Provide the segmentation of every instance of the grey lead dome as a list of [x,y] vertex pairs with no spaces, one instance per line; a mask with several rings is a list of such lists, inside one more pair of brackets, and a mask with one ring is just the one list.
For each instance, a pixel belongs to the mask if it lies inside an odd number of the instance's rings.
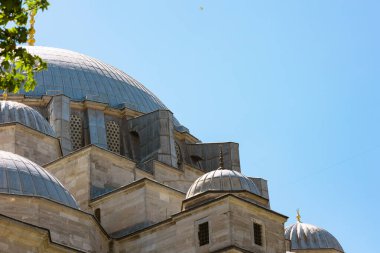
[[335,237],[327,231],[325,229],[317,227],[313,225],[299,222],[290,226],[285,229],[285,238],[291,241],[291,250],[300,250],[323,249],[334,249],[339,251],[344,252],[343,248]]
[[55,136],[55,132],[47,121],[39,112],[32,108],[24,104],[16,102],[10,101],[0,101],[0,124],[15,122],[17,122],[34,129],[43,133],[51,136]]
[[62,185],[58,180],[41,167],[33,162],[19,155],[0,150],[0,192],[2,193],[44,197],[71,207],[78,209],[78,207],[74,199],[71,195]]
[[227,192],[232,191],[241,191],[243,190],[259,195],[259,192],[254,182],[239,172],[233,170],[223,169],[218,169],[213,171],[212,171],[205,174],[199,178],[192,184],[187,193],[186,199],[207,191],[223,191]]
[[[81,101],[88,100],[105,103],[115,108],[129,108],[143,113],[147,113],[161,109],[169,109],[156,96],[143,85],[122,71],[108,64],[102,62],[94,58],[82,54],[67,50],[48,47],[35,46],[26,48],[29,52],[40,57],[47,62],[48,69],[44,71],[35,73],[35,77],[38,85],[33,91],[27,92],[21,90],[19,94],[25,94],[26,96],[39,97],[45,95],[50,95],[63,94],[74,100]],[[189,131],[174,118],[174,123],[178,131]]]

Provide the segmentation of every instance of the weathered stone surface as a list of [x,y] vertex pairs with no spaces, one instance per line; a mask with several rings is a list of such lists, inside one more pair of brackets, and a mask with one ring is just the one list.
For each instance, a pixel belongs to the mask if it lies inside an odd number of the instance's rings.
[[55,132],[57,137],[61,140],[62,151],[64,155],[68,154],[72,149],[71,145],[69,128],[70,112],[70,99],[62,94],[57,96],[53,96],[48,106],[49,116],[49,120]]
[[[100,197],[91,202],[91,206],[94,210],[99,208],[101,213],[101,218],[102,224],[108,233],[122,235],[164,220],[176,213],[180,212],[181,208],[181,203],[185,196],[184,194],[175,190],[161,185],[156,182],[146,179],[141,179],[116,191]],[[115,219],[115,217],[119,217],[119,219]]]
[[255,184],[258,188],[260,191],[261,195],[265,198],[269,200],[269,193],[267,180],[261,178],[257,178],[249,177]]
[[177,159],[174,146],[174,134],[173,117],[171,111],[161,110],[160,110],[134,118],[127,121],[129,131],[137,133],[139,137],[140,161],[144,162],[153,159],[160,161],[174,167],[177,167]]
[[[283,223],[286,217],[266,211],[262,208],[248,203],[232,196],[228,196],[219,200],[211,202],[193,209],[187,212],[177,214],[157,226],[153,226],[140,232],[126,236],[117,240],[119,252],[212,252],[264,252],[285,253],[285,243],[283,239]],[[262,247],[254,244],[253,237],[253,222],[260,222],[264,227],[264,239],[267,243]],[[210,243],[203,246],[199,246],[198,235],[198,224],[208,221],[209,227]]]
[[[237,143],[228,142],[226,143],[209,143],[185,144],[186,150],[185,159],[188,164],[191,164],[196,167],[202,167],[200,168],[207,172],[209,171],[216,170],[219,166],[220,147],[222,147],[224,159],[224,168],[235,170],[240,172],[240,168],[239,147]],[[195,162],[195,158],[200,158],[199,162]]]
[[160,162],[155,161],[153,164],[154,175],[154,179],[163,184],[167,185],[185,193],[186,193],[189,188],[194,181],[203,174],[203,172],[188,165],[184,165],[181,170],[172,167]]
[[16,220],[0,214],[0,252],[25,253],[25,252],[32,253],[38,253],[42,252],[51,253],[77,252],[77,250],[68,247],[51,241],[49,230],[40,228],[36,226],[22,222]]
[[[89,252],[106,252],[108,248],[108,240],[107,236],[98,225],[93,216],[78,210],[58,204],[58,203],[42,198],[36,197],[0,194],[0,213],[26,223],[50,230],[51,239],[53,242]],[[13,205],[8,205],[10,201]]]
[[8,151],[25,157],[35,162],[40,165],[43,165],[47,163],[55,160],[62,156],[59,140],[56,138],[39,132],[35,130],[20,124],[16,123],[9,123],[7,124],[0,125],[0,150]]
[[[208,192],[185,201],[185,194],[192,183],[206,171],[216,169],[219,165],[219,145],[223,148],[225,167],[240,171],[238,144],[234,143],[223,143],[195,144],[196,140],[187,133],[174,132],[172,112],[163,110],[143,115],[121,115],[114,109],[107,109],[104,105],[93,102],[69,102],[65,96],[56,96],[49,105],[49,117],[60,140],[42,134],[19,124],[9,124],[0,126],[0,137],[5,141],[0,144],[0,148],[22,155],[40,164],[46,163],[46,169],[58,178],[73,195],[83,211],[68,208],[42,198],[34,197],[0,194],[0,212],[24,223],[17,225],[30,232],[25,242],[20,241],[17,247],[9,248],[10,241],[16,233],[12,226],[4,240],[0,239],[0,251],[10,249],[14,252],[55,252],[69,252],[73,248],[86,252],[189,252],[234,252],[285,253],[287,248],[283,236],[283,224],[286,218],[269,210],[269,195],[266,179],[251,178],[258,186],[261,196],[245,192],[224,193]],[[83,126],[83,145],[93,144],[71,153],[71,144],[69,126],[70,112],[81,118]],[[120,155],[107,150],[107,136],[105,126],[110,120],[120,125]],[[209,243],[199,247],[198,232],[198,224],[209,222]],[[261,246],[255,245],[253,239],[253,221],[262,224],[265,243]],[[137,141],[132,137],[131,132],[137,132]],[[65,156],[60,158],[60,143]],[[46,231],[49,231],[50,240],[47,240]],[[3,223],[0,215],[0,229]],[[40,226],[39,230],[32,226]],[[92,215],[96,215],[98,222]]]

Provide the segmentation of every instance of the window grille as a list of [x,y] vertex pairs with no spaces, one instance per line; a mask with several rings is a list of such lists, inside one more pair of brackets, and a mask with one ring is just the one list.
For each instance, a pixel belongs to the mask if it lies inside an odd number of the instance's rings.
[[209,244],[209,227],[208,222],[205,222],[198,225],[198,232],[199,246],[201,246]]
[[108,121],[106,125],[106,129],[107,141],[108,149],[111,151],[119,154],[120,152],[120,129],[119,124],[114,121]]
[[76,115],[70,115],[70,136],[73,150],[76,150],[82,147],[82,143],[83,143],[82,139],[83,134],[82,133],[82,121],[80,117]]
[[262,225],[258,224],[259,223],[254,223],[254,243],[257,245],[261,246],[263,245],[262,234]]

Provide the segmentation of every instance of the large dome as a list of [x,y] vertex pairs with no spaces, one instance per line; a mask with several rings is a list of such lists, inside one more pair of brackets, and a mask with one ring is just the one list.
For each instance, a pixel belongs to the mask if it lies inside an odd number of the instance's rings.
[[313,225],[299,222],[286,228],[285,233],[285,238],[291,241],[291,250],[301,250],[330,249],[334,249],[344,253],[344,251],[338,240],[334,236],[324,229],[317,227]]
[[259,192],[254,182],[239,172],[233,170],[225,169],[219,169],[209,172],[205,174],[199,178],[192,184],[187,193],[186,198],[189,198],[201,193],[208,191],[220,191],[224,192],[237,191],[241,191],[243,190],[259,195]]
[[0,124],[13,122],[17,122],[34,129],[43,133],[51,136],[55,136],[54,130],[52,128],[45,118],[37,111],[30,107],[24,104],[16,102],[10,101],[0,101]]
[[[47,70],[36,73],[35,77],[38,84],[34,90],[29,92],[21,91],[19,92],[28,96],[37,96],[63,94],[74,100],[82,101],[89,100],[106,103],[115,108],[129,108],[144,113],[148,113],[160,109],[168,109],[156,96],[143,85],[119,69],[88,56],[68,50],[47,47],[35,46],[25,48],[31,53],[37,55],[47,62],[48,66]],[[189,131],[181,125],[175,118],[174,123],[178,131]]]
[[0,192],[4,193],[34,196],[40,196],[63,204],[77,209],[78,207],[74,199],[68,191],[63,187],[59,181],[40,166],[25,158],[16,154],[0,150]]

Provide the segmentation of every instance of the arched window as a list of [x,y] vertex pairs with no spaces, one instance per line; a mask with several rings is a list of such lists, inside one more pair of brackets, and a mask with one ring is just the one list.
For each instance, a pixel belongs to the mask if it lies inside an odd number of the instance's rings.
[[132,149],[132,153],[133,159],[139,161],[141,159],[140,154],[140,139],[139,135],[136,131],[132,131],[131,133],[130,131],[131,143]]
[[119,154],[120,152],[120,129],[119,124],[114,121],[108,121],[106,124],[106,132],[108,149],[111,151]]
[[70,135],[73,151],[78,149],[82,147],[83,145],[83,138],[82,121],[80,117],[76,115],[70,115]]

